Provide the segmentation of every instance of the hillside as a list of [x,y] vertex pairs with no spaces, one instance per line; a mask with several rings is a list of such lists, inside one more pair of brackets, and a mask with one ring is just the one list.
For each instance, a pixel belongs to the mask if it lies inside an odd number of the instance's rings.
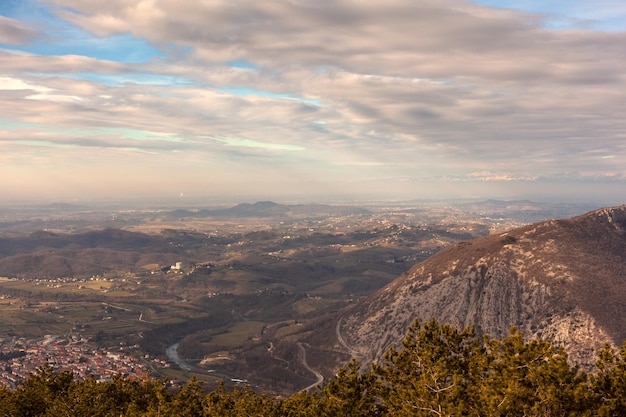
[[571,360],[589,369],[594,365],[598,350],[606,342],[619,346],[626,336],[626,205],[593,211],[571,219],[547,221],[453,245],[411,268],[397,279],[368,298],[342,317],[337,328],[345,343],[364,358],[365,362],[379,359],[388,347],[398,345],[414,318],[424,321],[432,318],[461,327],[475,325],[477,331],[498,338],[506,336],[513,325],[522,331],[526,338],[549,338],[565,348]]
[[31,278],[37,277],[42,278],[58,277],[87,276],[118,270],[136,271],[149,264],[167,264],[182,260],[187,261],[189,256],[179,248],[183,245],[190,246],[197,243],[199,236],[175,231],[164,232],[159,235],[150,235],[116,229],[106,229],[76,234],[60,234],[44,231],[37,231],[25,237],[13,238],[0,238],[0,276]]

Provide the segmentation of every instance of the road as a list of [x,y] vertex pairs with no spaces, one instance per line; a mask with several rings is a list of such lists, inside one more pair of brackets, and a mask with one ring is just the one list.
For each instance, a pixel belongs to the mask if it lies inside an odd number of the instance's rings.
[[308,391],[320,384],[324,381],[323,375],[309,366],[306,359],[306,351],[303,343],[298,342],[298,346],[301,352],[301,360],[304,367],[309,371],[316,375],[316,382],[310,385],[302,390]]
[[335,327],[336,336],[340,344],[354,357],[358,356],[362,353],[357,350],[356,350],[349,346],[341,334],[340,328],[344,315],[343,315],[337,320],[336,329]]

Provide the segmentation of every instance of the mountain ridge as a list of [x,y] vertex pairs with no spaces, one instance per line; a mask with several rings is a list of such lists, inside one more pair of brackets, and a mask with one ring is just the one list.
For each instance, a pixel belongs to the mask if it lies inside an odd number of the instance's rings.
[[180,218],[195,217],[214,217],[255,218],[253,217],[266,218],[288,217],[295,216],[327,216],[331,215],[338,216],[365,214],[371,214],[368,210],[363,208],[347,205],[315,204],[281,204],[270,201],[259,201],[254,203],[241,203],[231,207],[218,209],[203,209],[196,211],[181,209],[175,210],[168,213],[170,217]]
[[498,338],[506,336],[511,327],[517,327],[528,338],[549,338],[566,349],[572,362],[589,369],[593,367],[599,349],[606,343],[619,346],[626,337],[626,291],[623,287],[626,282],[626,205],[593,211],[565,220],[550,220],[452,245],[413,267],[345,314],[338,329],[349,346],[360,353],[365,363],[380,360],[384,351],[398,344],[415,317],[423,321],[433,318],[461,327],[474,325],[477,331]]

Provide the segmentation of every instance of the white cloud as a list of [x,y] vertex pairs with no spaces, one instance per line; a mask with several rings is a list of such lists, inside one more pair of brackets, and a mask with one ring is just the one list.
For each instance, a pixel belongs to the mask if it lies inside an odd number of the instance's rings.
[[28,90],[35,91],[43,93],[53,91],[53,89],[40,85],[32,84],[24,80],[18,78],[10,77],[0,77],[0,90]]
[[290,151],[300,151],[305,150],[305,148],[297,146],[285,144],[280,144],[261,142],[253,140],[243,138],[227,137],[211,137],[211,139],[224,143],[231,146],[240,147],[258,148],[271,150]]
[[485,181],[505,182],[514,181],[536,181],[538,178],[535,176],[516,176],[509,173],[484,171],[482,172],[474,172],[469,174],[468,177],[474,179]]

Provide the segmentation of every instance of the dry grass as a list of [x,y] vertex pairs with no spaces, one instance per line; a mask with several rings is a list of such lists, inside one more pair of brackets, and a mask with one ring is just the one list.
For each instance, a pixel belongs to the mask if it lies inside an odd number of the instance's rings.
[[260,334],[266,323],[257,321],[241,321],[228,328],[227,332],[211,337],[210,341],[203,343],[209,346],[221,346],[238,347],[243,345],[247,341],[253,338],[256,334]]

